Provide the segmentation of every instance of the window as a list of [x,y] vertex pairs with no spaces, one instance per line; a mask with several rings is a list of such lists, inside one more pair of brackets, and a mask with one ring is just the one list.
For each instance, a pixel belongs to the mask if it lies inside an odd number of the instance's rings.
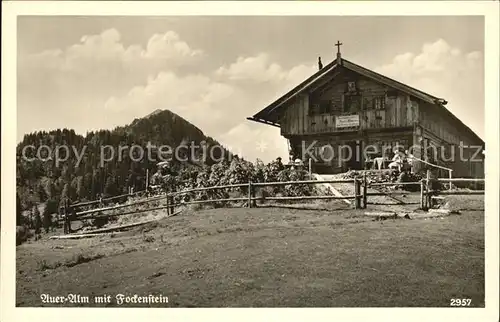
[[365,110],[378,109],[385,109],[386,99],[385,101],[385,96],[375,96],[373,97],[367,97],[363,98],[363,104],[362,108]]
[[309,115],[311,116],[331,113],[332,109],[331,107],[332,105],[332,101],[323,97],[322,93],[321,93],[317,91],[312,93],[309,96]]
[[354,82],[348,82],[347,85],[348,85],[347,87],[347,91],[350,93],[355,93],[357,90],[356,83]]
[[328,100],[322,100],[318,102],[313,102],[310,104],[309,111],[309,115],[311,116],[323,114],[327,114],[331,113],[332,109],[332,102]]
[[364,97],[363,100],[363,104],[362,106],[363,110],[368,110],[373,108],[372,104],[373,102],[370,98]]
[[329,101],[323,101],[319,103],[319,114],[327,114],[331,112],[331,102]]
[[398,94],[396,90],[391,90],[387,91],[387,97],[389,97],[394,98],[398,96]]
[[344,112],[356,112],[361,110],[361,96],[359,95],[345,95],[344,98]]
[[375,109],[384,109],[385,107],[385,97],[383,96],[378,96],[380,97],[375,97],[373,100],[373,105]]

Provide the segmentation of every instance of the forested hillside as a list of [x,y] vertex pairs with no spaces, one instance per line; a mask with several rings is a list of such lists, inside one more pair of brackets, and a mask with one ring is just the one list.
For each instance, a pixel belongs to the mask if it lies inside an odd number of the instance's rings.
[[[154,112],[143,118],[134,120],[131,124],[111,130],[104,130],[89,132],[84,136],[77,134],[72,129],[59,129],[48,132],[42,131],[26,134],[22,142],[17,145],[17,189],[19,204],[22,209],[31,209],[32,206],[42,202],[47,204],[48,212],[55,212],[62,197],[67,196],[73,201],[82,200],[91,200],[101,193],[108,196],[127,192],[129,187],[133,187],[137,191],[145,188],[146,170],[149,169],[150,175],[154,173],[157,162],[161,161],[157,149],[152,148],[151,159],[148,155],[147,150],[148,142],[157,146],[168,146],[174,149],[183,143],[189,147],[192,141],[197,145],[204,141],[209,148],[220,144],[212,138],[207,136],[199,129],[181,117],[167,110]],[[200,155],[202,149],[195,150],[197,162],[189,155],[181,155],[189,161],[173,161],[173,168],[178,171],[187,167],[200,167],[204,164],[211,165],[223,155],[229,155],[229,150],[217,149],[203,161]],[[62,161],[57,166],[54,158],[56,148],[63,145],[69,148],[70,153],[66,161]],[[101,148],[109,145],[103,150],[110,153],[113,148],[116,156],[111,160],[103,163],[101,159]],[[141,149],[123,149],[119,159],[118,147],[141,146],[145,154],[140,158]],[[60,159],[65,159],[65,149],[60,149]],[[23,147],[28,147],[25,151],[29,161],[22,157]],[[38,158],[36,154],[38,148],[43,145],[50,147],[41,149]],[[80,164],[74,150],[83,155]],[[51,152],[51,159],[46,155]],[[189,152],[188,148],[181,151]]]

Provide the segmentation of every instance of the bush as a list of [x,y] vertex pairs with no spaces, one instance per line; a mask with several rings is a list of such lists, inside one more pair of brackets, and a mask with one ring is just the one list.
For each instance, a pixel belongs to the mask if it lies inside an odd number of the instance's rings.
[[49,213],[48,207],[45,207],[43,210],[42,218],[43,222],[43,227],[46,233],[48,233],[52,224],[52,215],[53,214]]
[[50,199],[46,201],[46,206],[47,212],[50,214],[59,212],[58,211],[58,202],[54,199]]
[[[187,202],[195,200],[224,199],[235,197],[248,197],[248,192],[247,183],[252,182],[256,183],[267,182],[278,182],[311,180],[307,171],[300,169],[286,169],[279,159],[271,162],[266,165],[259,159],[254,163],[238,158],[233,158],[230,162],[225,160],[210,166],[204,165],[201,169],[185,168],[181,169],[176,176],[165,176],[160,179],[165,191],[178,191],[216,186],[235,184],[246,184],[239,188],[206,190],[193,192],[182,195],[177,195],[173,198],[175,203]],[[262,195],[261,191],[265,191],[265,196],[307,196],[319,193],[314,185],[287,185],[281,186],[264,187],[256,189],[255,195]],[[226,206],[229,202],[217,202],[209,205],[215,207],[221,207]],[[198,209],[202,205],[192,207]],[[209,204],[203,204],[205,208]]]
[[24,226],[16,226],[16,245],[19,245],[25,242],[30,236],[30,232],[28,228]]
[[16,195],[16,225],[19,226],[23,225],[24,223],[24,221],[22,215],[22,207],[20,198],[18,192]]
[[33,208],[32,212],[34,224],[35,234],[36,235],[40,234],[40,231],[42,227],[42,220],[40,216],[40,212],[39,211],[38,206],[34,205]]

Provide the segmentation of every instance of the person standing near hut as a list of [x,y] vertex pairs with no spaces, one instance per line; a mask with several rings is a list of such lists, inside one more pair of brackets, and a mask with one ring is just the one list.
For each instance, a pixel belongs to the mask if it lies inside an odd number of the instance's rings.
[[[160,187],[160,191],[157,190],[157,192],[168,192],[168,181],[170,170],[170,162],[171,161],[167,160],[161,162],[157,164],[157,169],[156,173],[152,176],[152,180],[151,184],[156,188],[154,189],[158,189],[158,185]],[[153,193],[153,191],[150,192]]]
[[35,241],[39,239],[41,234],[42,222],[39,211],[38,206],[35,205],[33,208],[34,225],[35,235]]
[[404,158],[403,153],[398,150],[395,150],[394,153],[394,157],[393,155],[392,161],[389,165],[389,168],[392,169],[397,169],[399,173],[400,172],[401,172],[402,167]]
[[441,184],[438,180],[438,175],[436,170],[434,169],[428,169],[427,171],[428,183],[428,193],[427,197],[428,199],[427,204],[432,208],[434,205],[434,201],[433,197],[438,195],[440,190],[442,189],[442,185]]
[[62,211],[63,215],[64,225],[63,223],[64,234],[68,234],[71,233],[71,223],[70,208],[69,199],[66,198],[63,202]]
[[284,166],[282,162],[282,158],[280,157],[279,156],[273,164],[272,163],[273,169],[274,171],[279,172],[283,170],[284,168]]
[[405,162],[404,166],[408,171],[409,173],[413,173],[413,169],[414,157],[409,151],[410,150],[405,150]]

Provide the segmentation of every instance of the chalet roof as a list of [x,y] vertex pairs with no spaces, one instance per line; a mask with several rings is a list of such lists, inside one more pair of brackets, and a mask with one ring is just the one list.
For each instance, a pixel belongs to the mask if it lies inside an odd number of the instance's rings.
[[290,100],[321,81],[325,76],[329,75],[340,66],[395,89],[434,105],[445,110],[448,115],[455,120],[470,132],[475,137],[482,142],[482,140],[467,126],[446,108],[447,101],[407,85],[351,62],[343,58],[340,58],[341,62],[339,66],[336,59],[328,64],[284,95],[251,117],[246,118],[249,120],[255,121],[279,127],[279,111],[287,105]]

